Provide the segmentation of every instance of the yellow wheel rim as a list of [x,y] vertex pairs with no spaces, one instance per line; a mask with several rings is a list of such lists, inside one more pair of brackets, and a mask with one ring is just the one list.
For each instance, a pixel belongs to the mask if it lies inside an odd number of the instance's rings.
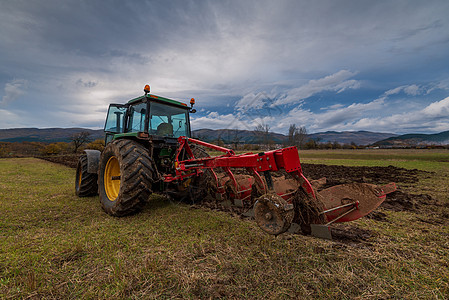
[[105,168],[104,177],[104,183],[105,191],[107,196],[110,201],[114,201],[118,196],[120,188],[120,168],[119,163],[116,157],[112,156],[108,161]]
[[79,167],[78,172],[79,173],[78,178],[78,188],[81,184],[82,178],[82,169],[83,168]]

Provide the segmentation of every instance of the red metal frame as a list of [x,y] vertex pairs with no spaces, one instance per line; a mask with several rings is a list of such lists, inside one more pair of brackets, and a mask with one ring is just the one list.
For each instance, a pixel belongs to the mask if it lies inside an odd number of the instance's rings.
[[[230,168],[245,168],[253,177],[255,182],[264,193],[269,189],[258,172],[273,171],[284,169],[293,176],[304,189],[309,194],[315,198],[315,195],[311,185],[302,173],[297,147],[290,147],[282,149],[263,152],[257,154],[251,153],[236,155],[233,150],[211,144],[191,138],[182,136],[178,138],[179,146],[177,150],[175,164],[176,176],[168,175],[164,178],[166,182],[170,182],[178,180],[182,180],[186,178],[199,175],[203,170],[210,169],[215,178],[219,193],[224,193],[224,189],[220,185],[217,176],[213,170],[217,168],[222,168],[227,174],[231,180],[236,192],[235,197],[239,199],[246,199],[251,192],[250,190],[241,188]],[[204,158],[195,158],[193,153],[190,148],[189,143],[200,145],[224,153],[220,156]],[[191,159],[179,160],[179,156],[183,148]],[[284,198],[290,199],[286,193],[279,195]]]
[[[237,155],[233,150],[218,146],[194,139],[181,136],[178,138],[179,146],[177,150],[175,161],[175,175],[164,175],[165,182],[181,181],[187,178],[200,175],[207,170],[212,174],[217,188],[218,196],[226,194],[225,183],[230,181],[232,185],[231,198],[238,200],[243,207],[248,207],[244,202],[251,197],[253,184],[257,186],[259,191],[266,194],[270,188],[291,205],[295,191],[291,192],[283,191],[274,191],[273,185],[268,186],[272,180],[269,171],[278,171],[282,169],[289,173],[308,194],[315,199],[317,199],[311,184],[305,177],[302,172],[298,151],[296,147],[291,147],[254,154],[255,153],[248,153]],[[373,203],[367,211],[360,211],[358,202],[351,204],[355,207],[345,211],[341,211],[347,205],[331,205],[322,212],[326,217],[327,221],[338,222],[345,222],[357,219],[365,215],[374,209],[385,199],[385,195],[395,190],[396,186],[393,184],[381,187],[377,192],[378,201],[372,201],[368,203]],[[224,154],[217,157],[195,158],[194,154],[188,143],[200,145],[213,150],[222,152]],[[232,168],[245,168],[252,177],[247,177],[243,180],[237,180],[231,169]],[[227,177],[219,178],[213,169],[220,168],[225,171]],[[181,160],[179,158],[183,150],[188,154],[189,159]],[[263,172],[266,181],[262,179],[260,172]],[[338,186],[331,188],[341,188]]]

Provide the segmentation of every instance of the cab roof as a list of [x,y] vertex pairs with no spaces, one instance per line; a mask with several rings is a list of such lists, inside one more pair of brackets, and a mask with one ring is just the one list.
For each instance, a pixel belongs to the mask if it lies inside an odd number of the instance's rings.
[[185,109],[189,109],[189,107],[184,103],[170,99],[155,95],[151,94],[147,94],[145,97],[145,95],[132,99],[128,101],[128,104],[130,104],[141,101],[142,100],[146,97],[148,99],[152,101],[157,101],[157,102],[169,104],[174,105],[181,107]]

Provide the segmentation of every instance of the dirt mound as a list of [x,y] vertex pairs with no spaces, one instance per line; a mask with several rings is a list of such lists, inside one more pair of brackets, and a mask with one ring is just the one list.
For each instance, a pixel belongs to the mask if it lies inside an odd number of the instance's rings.
[[417,211],[421,208],[426,205],[438,205],[437,201],[430,196],[425,194],[411,194],[405,193],[401,191],[395,191],[387,196],[386,200],[382,203],[381,207],[391,210],[396,211]]
[[332,240],[340,242],[346,244],[357,244],[363,242],[367,243],[373,238],[374,238],[376,234],[369,230],[360,228],[349,224],[340,223],[338,224],[334,224],[331,231],[332,233]]
[[377,210],[372,212],[366,216],[364,217],[371,219],[381,222],[389,222],[386,214],[380,211]]
[[76,168],[78,160],[78,156],[80,155],[74,154],[69,154],[67,155],[50,156],[36,157],[38,158],[46,160],[52,162],[64,165],[72,168]]

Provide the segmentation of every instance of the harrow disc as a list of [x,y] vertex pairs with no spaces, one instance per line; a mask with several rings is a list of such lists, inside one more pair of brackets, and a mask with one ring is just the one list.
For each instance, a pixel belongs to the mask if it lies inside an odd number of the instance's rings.
[[294,216],[294,212],[293,205],[286,202],[286,201],[276,194],[272,193],[273,194],[265,194],[258,198],[254,206],[255,220],[259,227],[264,231],[269,234],[278,235],[287,231],[291,224]]

